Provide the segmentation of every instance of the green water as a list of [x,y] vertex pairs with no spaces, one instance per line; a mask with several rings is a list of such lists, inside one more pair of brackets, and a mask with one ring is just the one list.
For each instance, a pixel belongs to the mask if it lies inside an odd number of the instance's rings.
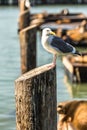
[[[14,80],[21,75],[20,74],[20,50],[19,41],[17,33],[17,21],[19,14],[19,9],[16,7],[0,7],[0,74],[1,72],[0,77],[0,130],[14,130],[16,129],[15,116],[15,107],[14,88]],[[61,63],[61,58],[60,56],[57,60],[57,100],[58,102],[66,100],[77,99],[86,99],[87,97],[87,84],[81,84],[77,85],[73,84],[73,85],[66,81],[65,80],[65,76],[62,61]],[[67,8],[72,12],[82,12],[86,14],[87,10],[87,8],[84,4],[84,6],[72,5],[65,6],[61,6],[55,5],[57,6],[42,6],[32,7],[31,10],[33,13],[45,11],[52,12],[56,13],[61,11],[62,9]],[[52,61],[52,55],[48,53],[42,48],[40,39],[38,35],[37,42],[38,42],[37,47],[38,52],[37,53],[38,58],[37,61],[37,65],[39,66]],[[86,51],[86,50],[87,49],[83,50]]]
[[19,54],[20,56],[19,47],[19,42],[17,34],[17,22],[18,12],[18,8],[10,7],[11,8],[5,7],[0,7],[0,130],[14,130],[15,128],[15,107],[14,90],[14,81],[20,74],[20,59]]

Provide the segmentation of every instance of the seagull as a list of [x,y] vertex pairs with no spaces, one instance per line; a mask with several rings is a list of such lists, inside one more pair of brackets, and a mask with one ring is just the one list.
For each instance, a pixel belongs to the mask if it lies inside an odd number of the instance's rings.
[[50,67],[53,68],[56,64],[57,55],[59,55],[61,53],[67,54],[68,53],[79,55],[81,55],[76,49],[75,47],[74,47],[70,44],[66,42],[61,38],[57,36],[56,35],[50,28],[44,28],[42,31],[42,33],[41,42],[44,49],[50,53],[54,54],[53,55],[53,60]]

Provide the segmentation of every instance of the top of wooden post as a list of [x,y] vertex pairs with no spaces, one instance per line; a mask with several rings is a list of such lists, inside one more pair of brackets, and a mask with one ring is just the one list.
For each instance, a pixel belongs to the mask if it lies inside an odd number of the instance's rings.
[[47,71],[51,70],[50,66],[52,63],[48,64],[47,64],[39,67],[31,70],[32,71],[27,72],[21,76],[16,80],[15,79],[16,83],[18,81],[26,80],[30,78],[34,77]]
[[18,0],[20,11],[21,12],[22,12],[27,9],[31,10],[30,9],[30,1],[28,0]]

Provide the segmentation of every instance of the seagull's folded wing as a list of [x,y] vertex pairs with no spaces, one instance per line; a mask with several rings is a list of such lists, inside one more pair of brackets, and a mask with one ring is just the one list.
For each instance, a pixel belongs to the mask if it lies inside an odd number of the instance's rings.
[[72,53],[74,49],[75,51],[75,48],[71,45],[68,43],[67,43],[60,38],[56,36],[51,36],[53,35],[49,36],[48,40],[47,40],[50,45],[57,50],[62,52],[65,53]]

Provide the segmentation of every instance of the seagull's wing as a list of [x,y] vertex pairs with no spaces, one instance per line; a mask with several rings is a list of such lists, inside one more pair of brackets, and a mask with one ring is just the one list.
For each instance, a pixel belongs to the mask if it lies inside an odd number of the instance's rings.
[[64,41],[59,37],[51,35],[50,35],[47,40],[47,41],[51,46],[57,50],[62,52],[65,53],[75,53],[76,49],[71,45],[68,43]]

